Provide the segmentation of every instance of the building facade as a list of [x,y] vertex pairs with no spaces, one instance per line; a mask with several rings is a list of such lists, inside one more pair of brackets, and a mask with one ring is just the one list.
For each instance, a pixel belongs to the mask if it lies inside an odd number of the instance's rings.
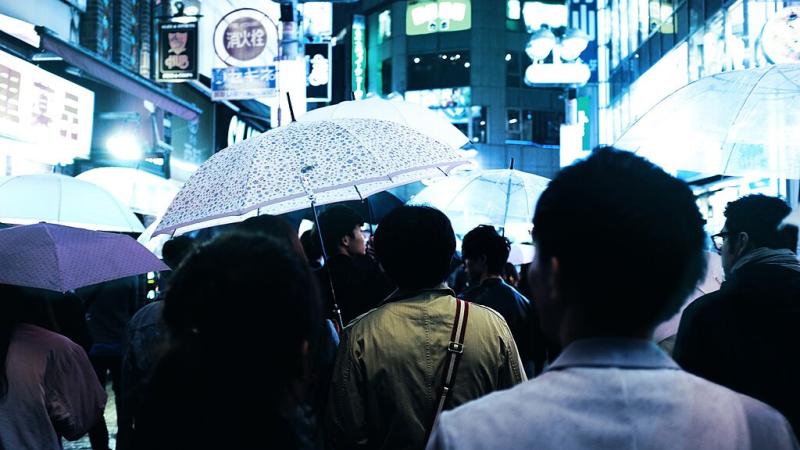
[[[364,78],[352,77],[348,87],[353,96],[377,95],[385,97],[401,96],[407,101],[417,103],[436,110],[468,136],[477,152],[476,161],[483,168],[507,168],[513,159],[515,168],[551,178],[559,167],[560,126],[564,121],[565,90],[558,88],[529,87],[524,81],[524,69],[530,62],[524,52],[529,36],[519,16],[514,20],[509,18],[505,3],[496,0],[416,1],[362,0],[355,10],[355,32],[351,32],[350,43],[363,39],[363,44],[355,43],[349,51],[351,61],[358,61],[362,55],[357,45],[363,45]],[[363,22],[364,36],[357,31]]]

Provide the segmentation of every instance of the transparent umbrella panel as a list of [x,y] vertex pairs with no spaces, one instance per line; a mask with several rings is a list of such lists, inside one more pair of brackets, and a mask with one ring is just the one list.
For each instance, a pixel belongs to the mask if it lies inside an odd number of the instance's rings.
[[530,242],[531,223],[537,200],[550,181],[546,178],[516,170],[504,169],[457,173],[426,188],[410,200],[410,204],[427,204],[442,210],[450,219],[456,233],[462,236],[478,225],[488,224],[500,229],[514,242]]
[[722,73],[698,80],[676,91],[655,106],[627,130],[616,143],[618,147],[634,151],[667,169],[742,176],[769,176],[795,179],[800,178],[800,65],[781,64],[757,69]]

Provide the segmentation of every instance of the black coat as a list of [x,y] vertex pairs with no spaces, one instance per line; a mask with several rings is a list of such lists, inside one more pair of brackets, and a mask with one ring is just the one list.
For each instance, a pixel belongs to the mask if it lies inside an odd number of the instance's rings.
[[527,376],[531,378],[542,371],[546,357],[545,339],[541,331],[537,312],[532,302],[502,280],[497,278],[488,278],[478,285],[468,289],[459,296],[459,298],[488,307],[501,314],[507,323],[516,343],[521,358],[526,368]]
[[674,359],[687,371],[769,404],[784,414],[797,432],[800,428],[800,272],[775,265],[752,263],[739,268],[721,287],[719,291],[708,294],[696,300],[683,312],[673,354]]

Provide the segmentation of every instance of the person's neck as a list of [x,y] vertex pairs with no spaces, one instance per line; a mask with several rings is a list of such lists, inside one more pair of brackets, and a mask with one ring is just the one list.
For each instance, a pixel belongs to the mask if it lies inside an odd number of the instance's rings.
[[483,273],[480,277],[479,283],[483,283],[485,281],[489,279],[499,279],[503,278],[499,275],[493,274]]
[[653,338],[654,327],[646,327],[636,330],[630,330],[622,331],[611,328],[598,323],[596,317],[590,317],[583,313],[574,312],[565,314],[560,327],[559,341],[564,349],[573,342],[584,339],[599,338],[607,338],[612,337],[626,339],[649,340]]

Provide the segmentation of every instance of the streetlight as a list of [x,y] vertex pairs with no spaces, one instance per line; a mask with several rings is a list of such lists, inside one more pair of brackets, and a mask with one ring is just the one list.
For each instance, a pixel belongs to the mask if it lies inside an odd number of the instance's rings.
[[[580,55],[588,45],[589,37],[580,30],[563,27],[552,29],[545,25],[532,34],[526,46],[525,51],[532,61],[531,65],[525,70],[525,82],[529,85],[581,85],[586,83],[592,75],[588,65],[579,60]],[[552,63],[544,61],[552,55]]]

